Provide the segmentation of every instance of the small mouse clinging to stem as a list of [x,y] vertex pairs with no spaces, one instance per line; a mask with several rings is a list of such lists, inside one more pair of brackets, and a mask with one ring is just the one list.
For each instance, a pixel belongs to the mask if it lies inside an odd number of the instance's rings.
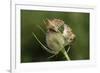
[[[48,21],[47,26],[46,40],[46,42],[50,50],[54,52],[55,55],[59,53],[61,51],[65,56],[67,60],[71,60],[70,59],[64,47],[68,45],[72,42],[75,37],[75,35],[72,31],[72,30],[69,26],[65,24],[63,20],[57,19],[48,20],[50,19],[46,20]],[[60,32],[59,29],[61,26],[65,26],[64,27],[63,33]]]
[[64,22],[60,20],[56,19],[52,20],[48,20],[47,29],[46,38],[46,42],[49,48],[53,51],[54,51],[54,54],[60,53],[58,52],[63,48],[64,42],[64,37],[63,36],[58,29],[60,26],[64,24]]

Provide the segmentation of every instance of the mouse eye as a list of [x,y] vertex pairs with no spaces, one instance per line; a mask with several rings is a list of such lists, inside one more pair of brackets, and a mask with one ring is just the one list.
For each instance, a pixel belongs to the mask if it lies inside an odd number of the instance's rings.
[[73,38],[71,38],[70,37],[69,42],[73,41]]

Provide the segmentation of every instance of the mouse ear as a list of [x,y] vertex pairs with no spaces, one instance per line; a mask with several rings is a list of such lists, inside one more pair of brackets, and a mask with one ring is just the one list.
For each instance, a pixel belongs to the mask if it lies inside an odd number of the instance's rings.
[[72,31],[72,29],[67,25],[69,24],[64,24],[64,30],[67,31]]
[[71,32],[71,28],[66,24],[64,24],[63,36],[66,37],[68,34],[68,32]]

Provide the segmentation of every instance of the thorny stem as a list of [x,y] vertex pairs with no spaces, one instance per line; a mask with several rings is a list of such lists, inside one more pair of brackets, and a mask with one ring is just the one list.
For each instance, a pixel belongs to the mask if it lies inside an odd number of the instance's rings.
[[67,50],[67,54],[68,53],[71,47],[70,48],[70,44]]
[[71,60],[66,51],[64,47],[61,51],[64,55],[67,60],[70,61]]

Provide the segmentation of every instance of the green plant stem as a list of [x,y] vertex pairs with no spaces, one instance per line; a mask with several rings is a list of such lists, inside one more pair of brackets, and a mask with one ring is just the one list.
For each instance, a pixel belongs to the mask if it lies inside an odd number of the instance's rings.
[[64,55],[67,60],[70,61],[71,60],[66,51],[64,47],[61,51]]
[[68,53],[70,49],[70,44],[67,50],[67,54]]

